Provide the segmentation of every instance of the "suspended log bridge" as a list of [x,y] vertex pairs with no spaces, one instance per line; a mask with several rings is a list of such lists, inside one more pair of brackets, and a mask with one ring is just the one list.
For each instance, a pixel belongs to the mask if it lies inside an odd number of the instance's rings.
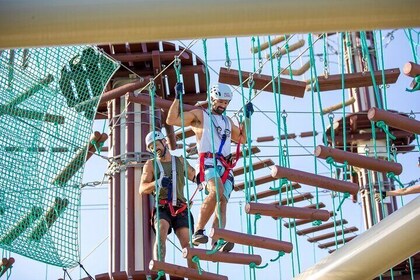
[[323,176],[317,175],[310,173],[293,169],[278,166],[274,166],[272,170],[272,177],[277,179],[286,178],[292,181],[313,186],[316,186],[334,191],[343,192],[347,192],[353,195],[357,194],[359,187],[357,184],[345,181],[338,180]]
[[252,235],[241,233],[219,228],[212,228],[209,235],[213,240],[223,239],[223,240],[237,244],[239,244],[272,250],[277,251],[283,251],[286,253],[290,253],[293,248],[293,243],[278,240],[269,238]]
[[420,121],[415,120],[408,117],[403,116],[399,114],[376,108],[371,108],[368,112],[368,116],[369,120],[377,122],[379,121],[383,121],[389,126],[408,132],[416,134],[420,134]]
[[341,150],[323,146],[318,144],[315,151],[315,155],[319,158],[326,159],[330,157],[335,161],[341,163],[347,162],[349,165],[357,167],[371,170],[385,173],[389,172],[393,172],[394,174],[399,175],[402,173],[402,165],[398,163],[392,162],[386,160],[373,158]]

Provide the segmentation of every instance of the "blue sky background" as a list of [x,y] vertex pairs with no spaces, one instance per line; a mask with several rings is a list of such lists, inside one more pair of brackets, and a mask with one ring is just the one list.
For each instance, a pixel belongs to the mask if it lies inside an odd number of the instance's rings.
[[[92,276],[108,271],[108,185],[106,181],[102,186],[84,188],[82,192],[81,223],[80,231],[82,264]],[[269,267],[255,272],[257,279],[290,279],[299,273],[297,262],[298,257],[301,272],[328,254],[327,250],[322,250],[307,241],[307,237],[298,236],[296,240],[293,233],[270,217],[262,217],[257,223],[257,235],[277,238],[282,227],[282,240],[291,242],[291,236],[295,247],[293,255],[294,261],[294,270],[292,264],[292,254],[287,254],[274,264],[269,260],[277,256],[277,252],[255,248],[254,252],[262,256],[264,264],[268,262]],[[281,96],[282,107],[288,114],[287,121],[288,133],[300,133],[312,130],[311,93],[307,91],[303,99]],[[253,101],[257,110],[252,119],[252,140],[265,136],[276,136],[275,111],[273,93],[261,92]],[[407,113],[412,111],[420,121],[420,92],[409,93],[405,91],[412,79],[401,73],[397,83],[387,88],[388,109],[392,109]],[[10,279],[14,280],[27,279],[57,279],[64,276],[61,269],[12,254],[16,261]],[[393,33],[394,40],[389,41],[389,37],[384,38],[383,43],[389,43],[384,50],[385,68],[402,68],[407,61],[413,61],[413,56],[409,42],[402,29]],[[297,138],[289,141],[291,168],[314,172],[313,146],[314,142],[313,138]],[[234,192],[229,203],[228,212],[227,229],[244,232],[246,229],[244,192]],[[224,39],[208,39],[207,44],[208,59],[212,84],[217,81],[219,68],[225,64],[225,46]],[[400,178],[404,184],[420,178],[419,168],[417,164],[420,154],[418,150],[398,156],[398,160],[403,166],[404,170]],[[348,226],[355,226],[359,228],[358,235],[364,231],[360,201],[359,196],[359,203],[354,203],[347,199],[342,206],[342,217],[349,221]],[[87,162],[83,182],[102,181],[107,167],[107,161],[94,156]],[[241,70],[253,72],[253,59],[249,50],[252,44],[251,37],[238,39],[241,65]],[[220,273],[232,279],[249,279],[249,267],[241,265],[220,264]],[[278,165],[278,154],[277,141],[260,143],[261,152],[252,161],[257,162],[261,159],[272,158]],[[342,101],[341,91],[321,92],[321,101],[324,108]],[[185,265],[185,261],[178,250],[168,243],[167,248],[167,261]],[[334,55],[330,49],[328,57],[330,61],[329,66],[331,75],[340,72],[340,56]],[[233,69],[238,69],[235,39],[229,38],[229,51]],[[240,90],[234,93],[234,98],[229,107],[228,116],[242,107]],[[328,206],[324,209],[332,210],[332,201],[330,192],[320,192],[320,200]],[[200,39],[192,46],[192,51],[204,60],[203,44]],[[296,35],[290,42],[295,42],[299,39],[303,39],[307,42],[304,47],[290,54],[292,59],[308,46],[306,35]],[[196,220],[202,197],[198,193],[192,208],[193,214]],[[321,160],[318,164],[318,173],[329,177],[326,161]],[[78,279],[87,276],[77,268],[70,271],[72,279]],[[291,68],[298,68],[309,59],[307,51]],[[340,50],[337,36],[329,36],[329,42],[335,50]],[[201,262],[202,267],[207,271],[216,272],[216,264]],[[295,194],[307,192],[315,193],[315,188],[303,185]],[[320,40],[315,44],[315,53],[322,54],[324,41]],[[255,171],[255,178],[270,174],[270,169]],[[323,62],[316,58],[318,76],[323,74]],[[101,120],[95,123],[94,130],[102,131],[105,122]],[[316,131],[322,132],[320,117],[316,115]],[[270,62],[263,67],[263,73],[271,75]],[[265,190],[274,184],[257,185],[257,191]],[[237,245],[233,252],[246,252],[247,248]],[[308,71],[305,75],[293,78],[300,80],[308,80],[310,75]],[[335,112],[334,120],[341,119],[342,110]],[[282,58],[282,67],[288,66],[287,57]],[[416,196],[412,195],[404,198],[405,204]],[[322,143],[321,133],[316,138],[317,145]],[[271,202],[275,199],[272,197],[261,200],[261,202]],[[310,202],[300,202],[294,206],[305,206]],[[267,36],[260,36],[261,43],[267,41]],[[194,190],[196,185],[190,185],[190,195]],[[383,38],[391,31],[382,31]],[[234,179],[238,182],[244,180],[241,176]],[[248,97],[248,89],[244,87],[244,93]],[[317,97],[315,110],[319,112]],[[187,142],[196,142],[191,137]],[[309,226],[305,225],[297,228],[302,229]],[[328,126],[328,116],[324,121]],[[181,149],[174,154],[182,154]],[[192,41],[183,41],[187,45]],[[207,231],[211,230],[209,222]],[[195,165],[195,159],[190,164]]]

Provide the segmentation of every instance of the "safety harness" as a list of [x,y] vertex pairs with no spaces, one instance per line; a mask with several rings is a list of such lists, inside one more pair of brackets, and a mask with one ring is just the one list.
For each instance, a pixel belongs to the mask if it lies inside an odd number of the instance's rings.
[[213,158],[213,156],[221,163],[224,168],[224,171],[221,177],[222,183],[225,183],[229,175],[230,171],[235,167],[239,157],[240,147],[240,141],[237,143],[235,159],[228,159],[222,155],[222,150],[225,143],[229,134],[229,138],[231,132],[228,128],[228,120],[225,116],[221,116],[225,123],[225,129],[222,135],[221,132],[222,130],[220,126],[217,126],[215,122],[211,113],[203,111],[208,114],[214,127],[216,128],[217,134],[221,140],[219,148],[218,147],[218,152],[214,154],[210,152],[199,153],[199,159],[200,181],[204,183],[205,177],[205,165],[204,163],[206,158]]
[[[159,205],[163,206],[163,207],[167,206],[169,209],[172,217],[174,217],[183,212],[187,207],[187,203],[178,201],[176,193],[177,191],[177,181],[174,177],[174,173],[176,177],[176,157],[171,155],[172,171],[172,183],[170,188],[168,188],[168,194],[167,199],[159,199]],[[157,162],[160,172],[159,182],[161,182],[164,176],[166,175],[159,159]],[[197,188],[193,194],[190,199],[189,204],[191,206],[193,202],[192,201],[199,188]],[[178,208],[176,211],[174,207]]]

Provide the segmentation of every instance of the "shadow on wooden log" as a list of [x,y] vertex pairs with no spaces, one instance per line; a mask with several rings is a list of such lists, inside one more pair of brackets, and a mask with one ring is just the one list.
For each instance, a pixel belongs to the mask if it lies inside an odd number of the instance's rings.
[[168,274],[180,277],[185,277],[190,279],[194,279],[219,280],[228,280],[228,277],[211,273],[205,272],[203,270],[202,274],[199,274],[199,271],[195,269],[183,267],[178,265],[171,264],[154,260],[151,260],[149,264],[149,269],[153,271],[163,271]]
[[256,265],[260,265],[262,261],[261,255],[244,254],[240,253],[224,252],[216,252],[211,254],[207,254],[211,251],[206,250],[186,247],[182,250],[182,254],[184,258],[191,259],[196,256],[201,260],[217,262],[240,264],[248,265],[251,263],[255,263]]

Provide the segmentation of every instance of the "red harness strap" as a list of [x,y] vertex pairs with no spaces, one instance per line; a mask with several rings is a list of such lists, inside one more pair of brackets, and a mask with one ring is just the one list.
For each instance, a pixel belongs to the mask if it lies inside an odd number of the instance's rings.
[[172,202],[164,199],[160,199],[162,200],[159,200],[159,205],[166,206],[169,208],[170,212],[173,217],[177,216],[178,214],[183,212],[187,207],[187,204],[185,203],[181,203],[181,205],[176,211],[171,203]]
[[[240,149],[240,142],[238,142],[236,150],[236,154],[235,159],[230,162],[228,162],[224,156],[220,154],[215,154],[216,160],[219,160],[222,165],[225,169],[223,175],[222,173],[221,179],[223,184],[225,183],[228,177],[230,170],[231,170],[235,167],[238,160]],[[203,182],[205,181],[205,175],[204,162],[206,158],[213,158],[213,153],[209,152],[204,152],[206,153],[199,153],[199,157],[200,181]]]

